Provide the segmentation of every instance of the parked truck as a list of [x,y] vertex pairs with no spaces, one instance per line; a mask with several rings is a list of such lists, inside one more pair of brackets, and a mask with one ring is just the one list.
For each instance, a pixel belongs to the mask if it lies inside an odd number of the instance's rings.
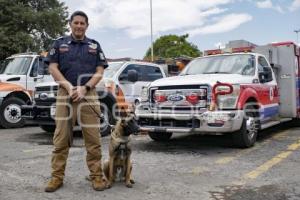
[[[110,135],[111,129],[111,125],[115,123],[117,117],[121,110],[133,110],[135,105],[139,105],[140,99],[141,89],[151,82],[160,78],[167,77],[161,66],[152,63],[136,61],[121,61],[119,62],[109,62],[109,67],[104,70],[103,78],[96,87],[96,90],[98,94],[101,108],[100,131],[102,136]],[[55,121],[54,121],[56,109],[55,105],[58,85],[55,81],[41,83],[36,86],[33,105],[28,105],[22,106],[22,116],[26,121],[28,123],[33,123],[38,124],[44,130],[48,132],[53,132],[55,129]]]
[[142,91],[142,103],[136,110],[136,115],[142,130],[149,132],[149,137],[156,141],[165,141],[170,139],[173,132],[211,134],[231,134],[235,145],[244,148],[254,146],[259,131],[286,121],[300,119],[300,102],[299,95],[300,79],[299,64],[300,48],[292,42],[285,42],[275,43],[259,46],[243,41],[231,41],[226,49],[207,50],[205,56],[197,58],[190,62],[179,76],[166,78],[155,81]]
[[7,128],[15,128],[24,126],[24,121],[21,117],[21,106],[26,104],[30,104],[32,103],[34,87],[37,82],[46,81],[50,78],[49,74],[44,74],[44,68],[48,66],[45,63],[45,57],[34,53],[24,53],[12,55],[1,62],[0,71],[0,126]]

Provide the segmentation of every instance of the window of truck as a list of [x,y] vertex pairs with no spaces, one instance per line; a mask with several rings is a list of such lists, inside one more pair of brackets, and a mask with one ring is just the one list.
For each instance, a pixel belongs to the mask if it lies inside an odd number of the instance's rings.
[[159,67],[151,66],[144,66],[143,69],[144,72],[142,73],[144,76],[143,81],[154,81],[158,79],[163,78],[163,75]]
[[0,74],[15,75],[26,75],[30,67],[30,66],[32,59],[31,57],[16,57],[14,58],[10,58],[5,60],[0,69]]
[[189,63],[186,67],[181,74],[182,75],[186,75],[207,74],[239,74],[243,75],[252,76],[255,74],[255,56],[251,55],[247,54],[249,55],[235,54],[237,55],[225,55],[206,57],[196,59]]
[[111,78],[116,74],[119,69],[124,63],[122,62],[110,62],[109,64],[108,62],[108,66],[104,71],[103,77],[106,78]]
[[128,81],[128,71],[131,70],[136,70],[138,74],[138,81],[142,81],[142,71],[141,73],[142,68],[141,70],[142,65],[131,64],[127,66],[122,72],[119,77],[119,81]]
[[40,58],[36,58],[34,62],[31,70],[30,75],[31,76],[33,77],[37,75],[48,75],[50,74],[48,68],[48,62],[45,62],[45,59]]

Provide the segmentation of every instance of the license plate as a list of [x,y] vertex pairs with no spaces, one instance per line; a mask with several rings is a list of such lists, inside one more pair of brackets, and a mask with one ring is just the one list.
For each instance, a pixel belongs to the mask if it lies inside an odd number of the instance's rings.
[[55,106],[51,106],[53,107],[50,107],[50,114],[51,116],[55,116],[56,111],[56,107]]

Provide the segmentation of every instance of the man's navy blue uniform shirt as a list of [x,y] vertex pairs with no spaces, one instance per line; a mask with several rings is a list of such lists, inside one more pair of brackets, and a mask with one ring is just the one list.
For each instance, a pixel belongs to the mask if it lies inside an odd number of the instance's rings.
[[55,41],[49,53],[49,63],[58,63],[58,67],[60,71],[69,82],[74,86],[85,85],[96,71],[96,67],[101,66],[105,68],[109,66],[108,65],[106,59],[100,45],[97,41],[85,37],[84,40],[79,41],[75,40],[72,36],[67,36],[59,38]]

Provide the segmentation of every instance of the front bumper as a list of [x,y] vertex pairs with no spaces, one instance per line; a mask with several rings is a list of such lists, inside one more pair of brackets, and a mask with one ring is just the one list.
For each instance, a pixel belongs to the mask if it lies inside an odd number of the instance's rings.
[[54,115],[53,117],[51,114],[51,106],[46,106],[28,105],[23,105],[21,108],[22,117],[25,121],[25,123],[30,124],[49,125],[55,125]]
[[201,113],[159,113],[151,112],[151,110],[137,109],[135,113],[142,131],[155,132],[178,132],[189,133],[193,132],[202,133],[224,133],[237,131],[241,128],[244,117],[244,110],[212,111],[205,111]]

